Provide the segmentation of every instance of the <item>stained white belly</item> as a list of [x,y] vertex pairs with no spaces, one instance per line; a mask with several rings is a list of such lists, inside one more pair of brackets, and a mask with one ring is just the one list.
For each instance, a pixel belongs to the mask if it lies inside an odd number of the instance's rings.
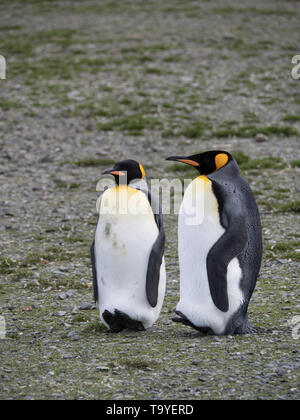
[[121,210],[115,204],[115,198],[114,191],[107,190],[103,195],[101,205],[103,211],[100,215],[95,238],[96,264],[99,295],[99,307],[102,320],[102,314],[106,309],[112,313],[117,309],[124,312],[132,318],[141,321],[146,328],[154,322],[158,316],[163,302],[165,286],[165,272],[164,261],[161,267],[161,278],[158,301],[158,305],[154,308],[148,303],[146,292],[146,276],[150,252],[158,234],[158,229],[151,208],[145,195],[141,192],[133,192],[139,201],[140,211],[135,206],[134,215],[127,211]]
[[[222,334],[230,317],[239,307],[243,300],[243,296],[239,286],[242,273],[237,258],[235,258],[228,264],[227,274],[229,305],[229,310],[225,313],[219,310],[214,304],[212,300],[208,281],[206,263],[208,253],[212,247],[224,233],[224,229],[220,223],[217,201],[211,189],[211,182],[205,177],[199,177],[190,184],[185,193],[180,212],[178,233],[179,247],[180,281],[180,301],[177,306],[177,310],[182,312],[191,322],[197,326],[209,327],[214,330],[216,334]],[[198,210],[198,217],[195,217],[194,211],[196,206]],[[197,193],[198,200],[195,202],[195,193]]]

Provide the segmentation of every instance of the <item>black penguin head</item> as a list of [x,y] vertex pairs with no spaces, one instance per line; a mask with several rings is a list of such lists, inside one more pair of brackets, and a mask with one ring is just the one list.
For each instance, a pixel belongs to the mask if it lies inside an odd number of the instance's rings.
[[184,157],[185,156],[169,156],[166,160],[176,161],[188,164],[195,167],[201,175],[208,175],[218,170],[227,164],[231,160],[233,159],[229,153],[225,151],[209,151],[199,154],[197,154]]
[[144,179],[145,175],[145,171],[142,165],[137,162],[138,161],[132,160],[123,160],[116,163],[112,169],[108,169],[103,172],[103,174],[110,174],[114,176],[116,184],[129,184],[132,180],[139,179]]

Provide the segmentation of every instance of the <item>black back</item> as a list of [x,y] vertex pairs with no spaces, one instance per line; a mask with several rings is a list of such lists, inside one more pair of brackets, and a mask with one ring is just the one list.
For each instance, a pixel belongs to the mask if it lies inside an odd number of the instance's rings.
[[150,205],[151,205],[154,216],[159,232],[156,240],[153,245],[149,258],[146,279],[146,293],[149,304],[154,308],[157,304],[159,283],[160,273],[160,269],[164,253],[165,245],[165,234],[163,224],[163,219],[161,206],[157,198],[148,190],[147,194]]
[[234,257],[238,258],[243,273],[240,286],[243,292],[246,301],[243,306],[243,310],[246,314],[249,301],[254,290],[261,263],[262,253],[262,239],[260,218],[256,202],[252,192],[248,184],[241,175],[237,164],[233,158],[223,167],[208,176],[212,183],[212,188],[218,202],[220,217],[220,222],[225,231],[222,236],[212,248],[209,253],[207,259],[207,268],[209,284],[212,298],[216,306],[222,311],[226,312],[229,306],[228,302],[227,283],[226,277],[228,264]]

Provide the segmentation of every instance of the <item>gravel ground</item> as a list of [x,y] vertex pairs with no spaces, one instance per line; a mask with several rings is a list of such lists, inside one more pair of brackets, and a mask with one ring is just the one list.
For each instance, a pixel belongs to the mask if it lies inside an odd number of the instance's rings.
[[[0,315],[6,318],[7,338],[1,340],[0,395],[1,399],[122,399],[298,399],[300,355],[297,334],[292,335],[291,320],[300,313],[297,269],[299,265],[299,236],[297,229],[299,218],[298,152],[300,84],[291,77],[291,58],[299,52],[300,3],[295,1],[226,1],[165,1],[66,1],[2,0],[0,6],[0,53],[7,59],[7,80],[0,80],[0,162],[1,198]],[[145,166],[148,178],[182,177],[193,174],[163,161],[168,155],[194,153],[216,148],[233,152],[258,201],[262,219],[265,249],[262,270],[250,307],[250,319],[259,329],[255,335],[227,337],[203,336],[188,327],[172,323],[171,319],[179,294],[177,246],[177,217],[172,215],[165,216],[167,280],[166,298],[159,321],[148,332],[109,334],[101,324],[92,298],[89,248],[97,220],[95,205],[97,197],[96,186],[102,170],[125,157],[139,160]]]

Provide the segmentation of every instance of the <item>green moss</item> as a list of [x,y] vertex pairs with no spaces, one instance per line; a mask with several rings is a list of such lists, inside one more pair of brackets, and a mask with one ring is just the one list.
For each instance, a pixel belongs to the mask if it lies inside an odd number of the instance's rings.
[[88,321],[88,315],[87,315],[83,313],[80,313],[76,314],[73,318],[73,323],[86,323],[84,322]]
[[12,109],[14,110],[22,107],[23,105],[20,103],[15,101],[11,101],[4,98],[0,99],[0,109],[2,109],[2,111],[8,111]]
[[160,75],[164,73],[165,72],[161,69],[159,68],[149,67],[145,69],[145,73],[148,74]]
[[188,138],[198,138],[202,136],[205,126],[203,123],[198,122],[191,124],[191,125],[184,128],[177,134],[182,135]]
[[300,167],[300,159],[298,159],[291,161],[290,164],[292,167]]
[[250,125],[244,127],[224,129],[217,130],[213,132],[213,136],[220,138],[225,137],[254,137],[255,135],[260,133],[266,135],[278,135],[291,136],[295,136],[299,134],[297,130],[289,126],[278,126],[258,127]]
[[161,122],[157,118],[153,117],[148,117],[140,114],[131,115],[119,118],[106,123],[99,123],[98,126],[99,130],[104,131],[112,131],[116,129],[122,131],[128,132],[128,133],[133,135],[137,135],[142,133],[144,129],[151,129],[149,130],[155,129],[161,127]]
[[286,259],[291,259],[294,261],[300,261],[300,252],[295,251],[300,248],[300,242],[298,241],[291,241],[289,242],[281,242],[277,243],[274,245],[266,245],[265,248],[267,252],[267,255],[268,259],[275,259],[279,258]]
[[88,322],[84,329],[84,332],[89,334],[94,333],[104,333],[108,331],[104,324],[99,321],[101,320],[98,320],[94,321]]
[[80,188],[81,186],[81,184],[79,183],[74,183],[76,182],[71,183],[58,179],[54,179],[54,181],[57,187],[62,189],[75,190]]
[[0,32],[3,31],[12,31],[21,30],[22,28],[22,26],[18,25],[8,25],[6,26],[0,26]]
[[295,122],[296,122],[300,121],[300,116],[298,115],[291,115],[289,114],[282,118],[282,121]]
[[65,238],[65,242],[72,243],[76,243],[80,242],[81,243],[85,242],[84,238],[80,237],[76,237],[73,236]]
[[121,359],[122,360],[118,361],[118,364],[125,366],[129,369],[136,370],[136,369],[140,369],[142,370],[150,367],[151,368],[155,367],[159,365],[156,360],[148,360],[141,358],[121,358]]
[[241,169],[247,170],[262,169],[282,169],[286,167],[286,165],[281,158],[277,157],[268,157],[255,159],[251,159],[248,155],[246,155],[242,152],[233,152],[232,154]]
[[11,258],[2,258],[0,261],[0,274],[4,274],[2,275],[13,273],[18,265],[18,261],[10,259]]
[[299,213],[300,211],[300,200],[294,200],[280,205],[279,207],[278,205],[278,211],[283,212],[292,212]]
[[279,213],[289,213],[287,212],[295,213],[299,213],[300,211],[300,200],[294,200],[282,203],[278,202],[277,200],[264,199],[260,200],[259,199],[259,204],[264,206],[267,210],[272,211]]
[[281,16],[285,16],[283,15],[289,16],[293,15],[293,12],[285,9],[278,9],[262,8],[258,8],[254,7],[244,8],[227,6],[225,7],[220,7],[214,8],[212,9],[212,13],[217,14],[227,15],[238,14],[246,14],[267,16],[276,15]]
[[172,129],[170,129],[162,131],[161,136],[164,138],[174,137],[176,135]]

